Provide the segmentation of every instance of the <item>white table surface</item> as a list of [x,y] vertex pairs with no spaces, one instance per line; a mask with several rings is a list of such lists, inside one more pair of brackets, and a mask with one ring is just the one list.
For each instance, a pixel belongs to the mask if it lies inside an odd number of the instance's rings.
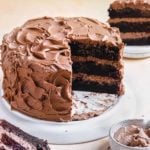
[[[22,24],[28,19],[36,17],[45,16],[84,16],[96,18],[103,22],[107,22],[108,16],[107,10],[109,5],[112,0],[0,0],[0,41],[3,35],[8,32],[12,30],[13,28]],[[131,88],[137,99],[137,104],[136,113],[135,117],[147,116],[150,117],[150,62],[150,58],[145,59],[136,60],[126,59],[124,60],[125,64],[125,77],[128,84]],[[88,143],[73,145],[64,146],[60,145],[51,145],[52,150],[83,150],[81,149],[90,150],[105,150],[108,145],[107,139],[103,139],[105,140],[100,140]]]

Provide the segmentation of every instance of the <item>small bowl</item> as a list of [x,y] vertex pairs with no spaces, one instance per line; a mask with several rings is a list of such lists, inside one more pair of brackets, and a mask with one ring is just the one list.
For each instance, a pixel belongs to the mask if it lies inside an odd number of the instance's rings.
[[111,149],[112,150],[150,150],[150,147],[132,147],[124,145],[118,142],[114,137],[114,135],[118,130],[119,129],[122,127],[124,127],[132,125],[136,125],[143,128],[146,127],[150,127],[150,120],[147,120],[147,121],[143,119],[133,119],[131,120],[126,120],[112,126],[109,133],[109,141]]

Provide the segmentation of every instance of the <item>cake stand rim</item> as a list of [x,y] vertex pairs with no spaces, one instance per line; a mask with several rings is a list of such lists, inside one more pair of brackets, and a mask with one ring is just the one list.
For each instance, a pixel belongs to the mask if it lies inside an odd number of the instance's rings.
[[126,45],[124,51],[123,57],[127,58],[131,58],[136,59],[146,58],[150,57],[150,45],[146,45],[140,46],[136,45],[130,46],[132,45]]
[[[3,117],[12,123],[16,125],[22,129],[35,136],[39,137],[43,139],[47,139],[49,143],[57,145],[64,145],[77,144],[89,142],[94,141],[98,139],[100,139],[108,135],[108,131],[111,126],[111,125],[124,119],[132,118],[135,114],[135,110],[131,110],[128,108],[132,106],[129,104],[129,98],[130,100],[134,109],[136,105],[135,97],[131,90],[127,85],[126,88],[126,92],[124,96],[122,96],[118,103],[115,105],[119,107],[114,107],[110,110],[113,110],[113,108],[117,108],[116,112],[110,113],[113,111],[110,111],[108,116],[103,120],[99,119],[101,120],[92,121],[92,119],[87,119],[90,121],[85,120],[81,121],[86,123],[81,124],[80,122],[72,124],[65,123],[65,125],[60,123],[55,124],[51,124],[51,123],[41,125],[41,123],[40,123],[31,122],[26,120],[23,121],[16,118],[11,118],[11,116],[7,116],[7,115],[4,111],[3,113]],[[125,109],[128,109],[125,111],[124,109],[124,113],[130,113],[127,115],[128,114],[124,115],[117,117],[117,115],[120,115],[123,110],[121,107],[124,107],[125,101],[128,102],[128,104]],[[116,115],[114,119],[113,121],[112,115]],[[0,109],[0,114],[2,113],[3,109]],[[120,113],[118,113],[118,109],[120,109]],[[101,116],[96,117],[100,119]],[[1,106],[0,104],[0,108],[2,108],[2,105]],[[131,111],[126,111],[129,109]],[[110,119],[109,121],[106,119]],[[2,101],[1,100],[1,105],[2,103]],[[31,128],[28,127],[31,126]],[[62,137],[64,138],[59,138]]]

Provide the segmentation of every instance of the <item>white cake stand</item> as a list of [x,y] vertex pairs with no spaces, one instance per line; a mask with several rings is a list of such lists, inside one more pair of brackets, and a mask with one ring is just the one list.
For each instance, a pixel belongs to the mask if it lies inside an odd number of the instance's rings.
[[132,118],[135,113],[136,105],[136,101],[134,96],[128,86],[126,86],[126,91],[124,96],[120,97],[120,98],[117,104],[116,104],[110,109],[105,112],[101,115],[87,120],[79,121],[75,121],[64,123],[45,121],[40,120],[29,117],[17,112],[13,111],[11,111],[10,107],[5,100],[1,100],[0,103],[0,118],[6,119],[10,122],[19,127],[25,131],[31,134],[44,139],[47,139],[49,143],[56,144],[71,144],[87,142],[102,138],[108,135],[109,128],[115,123],[125,119]]
[[126,58],[130,58],[137,59],[150,57],[150,46],[126,46],[124,52],[124,57]]

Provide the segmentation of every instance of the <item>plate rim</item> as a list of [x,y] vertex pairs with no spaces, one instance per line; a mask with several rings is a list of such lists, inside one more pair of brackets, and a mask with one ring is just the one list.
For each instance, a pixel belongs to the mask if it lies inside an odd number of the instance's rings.
[[[131,58],[136,59],[137,58],[138,59],[142,58],[146,58],[150,57],[150,45],[143,45],[145,46],[137,45],[132,45],[134,46],[130,45],[126,45],[124,49],[124,52],[123,57],[127,58]],[[144,52],[143,50],[144,48]]]

